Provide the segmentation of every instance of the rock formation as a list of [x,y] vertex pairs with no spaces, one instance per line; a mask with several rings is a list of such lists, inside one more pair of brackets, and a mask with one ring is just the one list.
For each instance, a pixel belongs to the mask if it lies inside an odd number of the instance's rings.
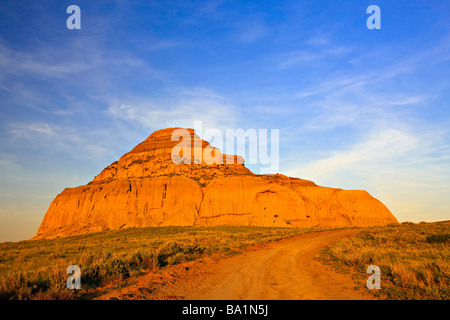
[[[207,165],[201,160],[191,164],[175,164],[171,157],[172,149],[180,142],[170,140],[174,127],[153,132],[148,138],[118,160],[107,167],[88,184],[74,188],[67,188],[53,200],[40,226],[34,239],[61,237],[111,229],[154,226],[198,226],[229,225],[295,227],[324,226],[366,226],[398,223],[396,219],[384,205],[365,191],[336,189],[318,186],[311,181],[280,175],[256,175],[244,166],[243,158],[237,156],[223,155],[223,159],[233,159],[222,164]],[[220,152],[198,137],[192,129],[188,129],[193,145],[200,149],[210,148],[216,152]],[[195,149],[190,155],[194,161]]]

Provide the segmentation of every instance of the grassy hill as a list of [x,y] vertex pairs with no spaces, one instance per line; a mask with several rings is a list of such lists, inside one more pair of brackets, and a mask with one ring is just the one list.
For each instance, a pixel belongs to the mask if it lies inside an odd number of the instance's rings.
[[[0,244],[0,299],[71,299],[82,298],[84,293],[90,289],[114,281],[121,280],[138,275],[144,271],[159,268],[185,260],[193,260],[216,253],[235,254],[247,246],[260,244],[310,232],[323,230],[318,228],[305,229],[256,227],[235,227],[219,226],[217,227],[162,227],[136,228],[101,232],[58,239],[25,241]],[[77,292],[66,289],[66,282],[69,275],[65,271],[69,265],[78,265],[81,269],[81,277],[82,289]]]
[[[91,289],[111,283],[120,284],[137,275],[184,261],[190,261],[214,254],[232,255],[241,252],[247,247],[306,233],[323,230],[318,228],[307,229],[255,227],[219,227],[163,227],[137,228],[102,232],[57,239],[0,243],[0,299],[75,299],[84,298]],[[450,299],[450,221],[414,224],[410,223],[380,227],[372,227],[363,229],[354,237],[336,242],[333,246],[323,250],[320,259],[342,272],[352,272],[358,289],[367,290],[381,299]],[[66,272],[67,267],[74,264],[81,267],[82,290],[76,291],[66,289],[66,281],[69,276]],[[369,276],[366,272],[367,267],[374,264],[381,268],[381,290],[368,290],[366,286],[366,281]]]
[[[450,299],[450,220],[441,222],[412,224],[407,222],[397,225],[367,228],[354,237],[336,242],[333,246],[323,250],[321,258],[331,264],[338,270],[344,272],[354,272],[358,287],[369,291],[377,297],[383,299],[412,299],[417,300],[421,299],[446,300]],[[381,290],[367,290],[366,281],[369,276],[366,272],[368,265],[378,265],[381,270]]]

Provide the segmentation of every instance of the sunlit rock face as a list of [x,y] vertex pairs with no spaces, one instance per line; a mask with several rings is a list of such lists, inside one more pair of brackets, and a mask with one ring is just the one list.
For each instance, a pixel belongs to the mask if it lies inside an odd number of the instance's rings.
[[[106,168],[87,185],[66,189],[53,200],[40,226],[34,239],[62,237],[99,231],[135,227],[162,226],[210,226],[219,225],[281,227],[340,226],[368,226],[398,223],[396,219],[384,205],[364,190],[346,190],[317,186],[314,182],[282,175],[256,175],[246,168],[243,157],[223,154],[196,135],[193,129],[187,129],[191,142],[190,163],[175,164],[172,160],[172,150],[180,141],[172,141],[172,132],[180,128],[169,128],[155,131],[145,140]],[[200,156],[207,147],[208,152],[223,159],[222,163],[207,164]]]

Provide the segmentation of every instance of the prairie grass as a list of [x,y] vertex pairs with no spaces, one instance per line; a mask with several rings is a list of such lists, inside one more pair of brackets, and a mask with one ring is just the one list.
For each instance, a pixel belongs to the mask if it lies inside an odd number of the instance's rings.
[[[397,225],[393,225],[382,227],[373,227],[365,229],[355,236],[338,242],[322,251],[321,259],[327,261],[340,271],[345,272],[356,271],[355,279],[359,288],[363,288],[381,299],[400,300],[450,300],[450,221],[441,222],[416,224],[408,222]],[[369,276],[366,272],[368,265],[378,265],[381,270],[381,289],[370,290],[366,288],[366,281]]]
[[[115,281],[120,281],[140,274],[145,270],[153,270],[184,261],[195,260],[215,253],[236,254],[247,246],[260,244],[310,232],[324,230],[317,228],[302,229],[292,228],[245,227],[218,226],[216,227],[160,227],[138,228],[109,231],[49,240],[40,240],[0,243],[0,299],[79,299],[90,289]],[[69,265],[78,265],[81,270],[81,290],[68,290],[65,285],[69,274],[64,273]]]

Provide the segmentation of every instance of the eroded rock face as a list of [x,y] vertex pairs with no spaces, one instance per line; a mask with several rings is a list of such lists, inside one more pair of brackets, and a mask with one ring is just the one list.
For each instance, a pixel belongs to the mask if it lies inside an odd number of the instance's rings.
[[192,129],[188,129],[193,146],[190,157],[194,161],[195,148],[211,148],[224,159],[223,163],[208,165],[201,161],[190,164],[174,164],[170,153],[179,142],[170,140],[175,127],[157,131],[118,160],[106,168],[87,185],[74,188],[67,188],[53,200],[34,239],[60,237],[112,229],[154,226],[198,226],[231,225],[296,227],[321,226],[366,226],[398,223],[396,219],[384,205],[365,191],[355,190],[346,190],[321,187],[310,181],[278,175],[256,175],[244,166],[242,157],[222,154],[197,136]]

